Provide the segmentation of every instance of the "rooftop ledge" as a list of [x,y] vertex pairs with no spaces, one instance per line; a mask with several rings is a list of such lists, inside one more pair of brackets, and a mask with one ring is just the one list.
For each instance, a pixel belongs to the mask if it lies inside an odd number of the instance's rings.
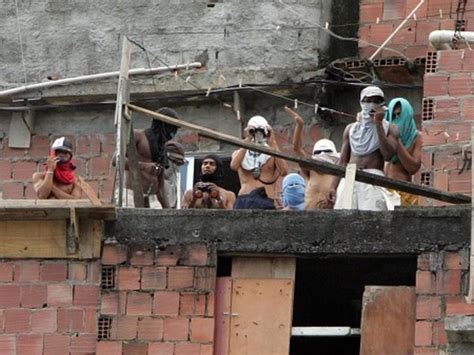
[[162,247],[175,244],[202,243],[215,245],[219,253],[257,253],[308,256],[315,254],[411,254],[423,251],[456,250],[466,247],[470,244],[471,205],[459,205],[452,207],[422,207],[396,210],[391,212],[371,212],[351,210],[289,211],[238,210],[232,211],[210,210],[179,210],[117,209],[117,220],[106,223],[106,236],[124,244],[151,244]]

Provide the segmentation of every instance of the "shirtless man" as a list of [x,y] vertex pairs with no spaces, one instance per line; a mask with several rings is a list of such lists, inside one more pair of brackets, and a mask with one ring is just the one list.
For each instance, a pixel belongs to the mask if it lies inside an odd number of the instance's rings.
[[[240,148],[233,153],[230,165],[231,169],[238,172],[241,187],[235,204],[233,209],[275,209],[276,189],[275,184],[279,177],[287,174],[287,163],[282,159]],[[244,133],[244,137],[245,141],[268,146],[275,150],[280,151],[271,128],[266,119],[261,116],[254,116],[249,121]]]
[[[405,98],[394,98],[389,103],[385,118],[389,122],[397,126],[399,130],[400,136],[397,147],[396,155],[385,165],[385,174],[391,178],[411,182],[413,176],[421,168],[421,150],[423,142],[421,134],[417,131],[414,116],[414,111],[410,103]],[[418,200],[417,196],[404,192],[398,192],[401,198],[401,205],[405,207],[412,205],[416,205]]]
[[[383,175],[384,162],[389,160],[396,154],[399,134],[398,128],[384,120],[385,111],[383,105],[385,100],[383,91],[379,87],[371,86],[362,90],[360,96],[360,103],[362,110],[359,114],[357,122],[349,124],[344,131],[341,152],[340,165],[345,166],[349,163],[356,164],[357,168],[374,174]],[[400,203],[399,195],[392,193],[385,189],[380,187],[362,183],[356,181],[354,186],[352,208],[362,210],[390,210]],[[342,197],[344,189],[344,179],[334,178],[330,194],[330,199],[335,202],[335,209],[342,209]]]
[[46,172],[35,172],[32,177],[34,188],[39,199],[80,199],[82,190],[74,173],[75,166],[72,163],[72,157],[73,147],[71,142],[64,137],[62,137],[55,140],[51,148],[51,153],[46,162]]
[[[148,201],[149,208],[169,208],[170,206],[164,187],[165,183],[164,181],[165,177],[164,170],[168,168],[170,164],[165,147],[166,142],[170,141],[175,135],[177,131],[178,127],[156,120],[152,120],[152,124],[150,128],[144,130],[140,129],[134,129],[134,139],[137,149],[143,192]],[[125,170],[125,184],[126,188],[124,196],[125,207],[134,207],[133,194],[133,190],[131,190],[131,181],[128,172],[128,165],[126,161]],[[165,107],[159,109],[157,112],[171,117],[178,118],[177,112],[169,108]],[[155,195],[158,201],[155,201]]]
[[236,199],[235,194],[231,191],[226,190],[219,186],[223,181],[223,165],[221,159],[215,155],[208,155],[202,160],[201,167],[201,173],[200,180],[194,186],[194,188],[186,191],[183,197],[182,206],[183,209],[190,208],[221,209],[232,209]]
[[[319,208],[332,209],[334,204],[328,197],[331,189],[334,177],[332,175],[322,174],[316,171],[306,169],[300,165],[301,171],[307,182],[305,193],[305,209],[310,210]],[[321,139],[316,142],[313,148],[312,159],[335,164],[339,161],[339,155],[333,142],[328,139]],[[285,110],[294,120],[296,125],[293,138],[293,149],[296,155],[307,158],[307,154],[302,148],[302,133],[304,124],[304,120],[299,114],[285,106]]]

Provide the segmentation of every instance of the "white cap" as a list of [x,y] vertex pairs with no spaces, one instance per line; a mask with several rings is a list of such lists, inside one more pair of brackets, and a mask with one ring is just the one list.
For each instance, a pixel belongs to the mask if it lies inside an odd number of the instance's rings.
[[335,145],[332,140],[326,139],[320,139],[315,143],[313,148],[313,152],[317,151],[326,150],[331,150],[332,153],[337,153],[337,150]]
[[376,96],[384,98],[384,93],[379,87],[375,86],[370,86],[363,89],[360,94],[360,99],[361,103],[366,97],[372,97]]
[[270,126],[265,118],[257,115],[258,116],[253,116],[249,121],[247,125],[248,128],[252,128],[257,129],[259,128],[264,130],[266,135],[267,134],[268,134],[270,127]]

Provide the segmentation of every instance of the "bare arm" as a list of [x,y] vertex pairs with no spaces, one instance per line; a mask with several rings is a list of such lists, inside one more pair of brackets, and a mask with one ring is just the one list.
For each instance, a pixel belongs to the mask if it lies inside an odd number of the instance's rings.
[[[297,156],[301,156],[302,157],[307,158],[307,154],[302,148],[302,133],[304,125],[304,121],[300,115],[294,111],[287,107],[285,107],[285,111],[294,119],[295,123],[295,128],[293,136],[293,150]],[[308,169],[300,165],[301,172],[307,177],[309,177],[310,173]]]
[[[276,168],[281,176],[286,176],[288,172],[288,168],[287,163],[285,160],[280,158],[274,157],[274,163]],[[272,129],[269,139],[269,144],[271,148],[277,151],[281,151],[280,150],[276,141],[275,135]]]
[[164,175],[162,171],[158,177],[158,185],[156,194],[158,200],[162,206],[162,208],[170,208],[170,205],[165,192],[164,185]]
[[[349,124],[345,129],[343,135],[340,158],[338,164],[344,167],[346,167],[350,160],[351,152],[349,138],[349,134],[352,124]],[[336,191],[342,177],[334,176],[332,180],[331,188],[329,194],[328,199],[331,203],[335,203],[336,195]]]
[[234,193],[230,191],[228,191],[226,195],[227,199],[226,206],[225,204],[225,209],[229,209],[227,210],[233,209],[233,207],[235,203],[236,197]]
[[404,146],[401,141],[399,143],[397,147],[397,155],[403,168],[411,175],[413,175],[420,169],[421,165],[421,150],[423,142],[422,141],[422,136],[418,133],[413,144],[412,153],[409,152]]
[[45,173],[41,173],[37,172],[33,174],[33,186],[35,190],[36,194],[39,199],[48,199],[51,194],[53,185],[53,181],[54,171],[49,171]]
[[391,124],[390,125],[388,130],[388,134],[386,134],[383,125],[384,116],[384,112],[380,110],[375,113],[374,118],[375,123],[380,145],[380,151],[385,161],[389,161],[396,154],[398,142],[398,128]]
[[56,199],[80,199],[81,197],[81,190],[80,186],[76,183],[74,183],[74,186],[72,191],[71,194],[68,193],[58,188],[57,186],[53,185],[52,188],[52,193]]
[[195,202],[194,196],[193,189],[190,189],[186,191],[183,197],[182,202],[181,204],[183,209],[185,209],[194,208]]

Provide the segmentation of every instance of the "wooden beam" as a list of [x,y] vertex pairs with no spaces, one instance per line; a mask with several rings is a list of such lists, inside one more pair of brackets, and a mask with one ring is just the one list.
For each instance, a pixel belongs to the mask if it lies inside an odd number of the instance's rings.
[[[470,258],[469,285],[469,289],[467,298],[467,302],[474,303],[474,269],[473,271],[474,265],[474,228],[474,199],[471,204],[471,239]],[[471,196],[474,196],[474,169],[471,167]],[[471,152],[474,152],[474,126],[471,126]]]
[[342,208],[345,209],[352,209],[353,195],[355,180],[356,171],[357,169],[356,164],[348,164],[346,168],[346,173],[344,183],[344,187],[342,201]]
[[131,181],[131,186],[134,193],[133,195],[134,201],[134,206],[140,208],[145,207],[143,191],[143,187],[139,165],[138,155],[135,142],[133,130],[133,125],[134,124],[130,123],[130,127],[129,140],[127,147],[127,157],[129,177]]
[[[305,159],[271,149],[271,148],[246,142],[239,138],[225,134],[197,125],[170,117],[135,105],[129,104],[128,106],[131,110],[142,113],[156,119],[176,126],[193,130],[202,136],[231,144],[243,148],[280,158],[297,163],[309,170],[316,171],[323,174],[329,174],[341,177],[345,176],[345,168],[341,166],[311,159]],[[358,170],[356,174],[355,180],[374,185],[397,190],[438,200],[454,204],[465,203],[471,203],[471,197],[457,193],[450,193],[427,187],[385,177]]]
[[75,208],[70,208],[70,214],[69,223],[67,227],[66,236],[66,254],[76,254],[79,242],[79,220]]

